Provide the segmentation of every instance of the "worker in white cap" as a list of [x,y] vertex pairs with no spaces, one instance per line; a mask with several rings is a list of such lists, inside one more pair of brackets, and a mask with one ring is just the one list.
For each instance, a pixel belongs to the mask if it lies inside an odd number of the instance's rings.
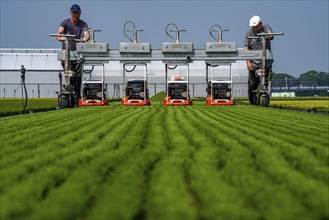
[[[261,39],[248,39],[248,37],[255,37],[259,33],[273,33],[272,28],[268,25],[264,24],[259,16],[255,15],[250,19],[249,24],[249,28],[245,36],[244,41],[244,47],[245,51],[252,50],[261,50],[262,46]],[[253,90],[256,90],[260,82],[259,77],[256,73],[256,69],[257,70],[261,68],[261,60],[247,60],[247,68],[249,72],[248,86],[248,90],[249,100],[251,104],[255,104],[255,100],[252,93]],[[267,60],[265,69],[266,71],[266,80],[271,76],[271,71],[273,60]],[[273,35],[265,36],[266,40],[266,49],[271,50],[271,40],[273,39]],[[268,83],[268,80],[265,82]]]

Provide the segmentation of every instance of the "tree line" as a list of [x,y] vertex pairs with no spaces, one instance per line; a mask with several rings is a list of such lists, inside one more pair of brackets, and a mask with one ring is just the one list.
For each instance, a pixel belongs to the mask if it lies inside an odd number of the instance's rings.
[[319,71],[311,70],[307,72],[302,74],[298,77],[295,77],[289,74],[285,73],[273,73],[273,75],[272,79],[275,80],[284,80],[286,79],[291,80],[310,81],[316,81],[318,86],[329,86],[329,72]]

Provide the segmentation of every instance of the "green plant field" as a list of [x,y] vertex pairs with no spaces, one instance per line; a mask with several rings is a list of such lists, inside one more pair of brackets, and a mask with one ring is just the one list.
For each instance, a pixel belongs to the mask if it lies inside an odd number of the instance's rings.
[[[57,98],[30,98],[32,99],[28,99],[28,100],[26,108],[27,113],[30,110],[51,109],[55,109],[57,105]],[[17,98],[7,98],[5,99],[1,98],[0,101],[0,114],[13,113],[23,112],[22,111],[23,107],[22,102],[22,100]],[[25,100],[24,98],[24,102],[25,104]]]
[[[316,110],[320,112],[329,112],[329,98],[327,97],[319,97],[313,98],[315,97],[302,97],[286,98],[282,97],[284,98],[271,98],[269,107],[280,108],[284,108],[302,110]],[[247,98],[236,98],[237,101],[241,103],[249,104],[249,102]]]
[[1,141],[0,164],[0,219],[191,219],[329,219],[329,171],[329,155],[328,148],[329,116],[246,105],[208,107],[202,102],[194,102],[194,106],[184,107],[163,107],[159,104],[148,107],[124,107],[112,105],[107,107],[88,107],[68,109],[25,115],[20,115],[1,118],[0,135]]
[[158,93],[151,97],[150,99],[151,103],[153,101],[162,101],[163,103],[163,100],[166,96],[166,92],[164,91],[162,91]]
[[329,99],[327,100],[271,100],[270,105],[270,106],[274,107],[285,108],[294,108],[298,109],[305,110],[317,109],[318,111],[329,112]]

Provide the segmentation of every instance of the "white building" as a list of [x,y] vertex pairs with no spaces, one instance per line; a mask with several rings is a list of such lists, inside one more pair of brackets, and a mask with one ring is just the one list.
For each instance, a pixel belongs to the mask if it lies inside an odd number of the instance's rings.
[[[57,60],[58,49],[0,49],[0,98],[21,97],[21,74],[20,69],[22,64],[26,69],[26,85],[29,98],[46,97],[56,97],[56,91],[59,91],[59,72],[63,71],[60,61]],[[190,76],[190,95],[193,97],[206,97],[206,67],[205,62],[197,61],[189,64]],[[109,97],[120,97],[122,93],[122,87],[118,88],[122,81],[123,65],[118,62],[110,62],[105,65],[105,74]],[[248,74],[245,61],[238,61],[232,64],[233,84],[233,97],[247,97],[247,86]],[[165,90],[165,65],[159,61],[155,61],[148,64],[149,90],[151,96],[158,92]],[[229,67],[225,66],[212,68],[213,79],[229,79]],[[137,67],[135,71],[131,73],[127,73],[127,77],[138,77],[138,75],[143,75],[144,71],[143,67]],[[95,66],[91,76],[94,78],[101,76],[101,67]],[[187,71],[187,67],[178,67],[174,73],[181,75],[186,75]],[[92,67],[86,66],[85,69],[89,69]],[[84,78],[89,77],[89,75],[85,75]]]

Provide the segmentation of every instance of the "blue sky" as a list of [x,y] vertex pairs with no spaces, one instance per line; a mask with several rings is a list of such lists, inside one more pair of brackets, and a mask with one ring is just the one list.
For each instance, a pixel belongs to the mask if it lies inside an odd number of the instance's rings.
[[150,42],[153,48],[161,48],[161,42],[172,41],[166,37],[164,29],[168,23],[175,23],[179,28],[188,30],[181,34],[181,41],[193,42],[195,48],[204,48],[205,42],[210,41],[209,29],[214,23],[231,30],[223,35],[223,41],[236,41],[239,47],[243,47],[243,38],[248,27],[249,19],[254,15],[259,15],[265,24],[270,24],[274,32],[284,32],[285,36],[278,36],[272,43],[275,60],[273,67],[275,72],[288,73],[297,76],[310,70],[323,71],[329,72],[328,67],[329,54],[328,37],[328,0],[296,1],[186,1],[98,1],[29,1],[1,0],[1,13],[0,48],[59,48],[61,44],[49,36],[50,33],[55,33],[61,21],[69,16],[69,8],[74,3],[80,4],[82,11],[81,19],[86,21],[91,28],[103,30],[95,36],[98,42],[108,42],[113,49],[117,49],[120,42],[127,41],[123,34],[123,25],[125,21],[130,20],[134,21],[138,29],[145,29],[139,36],[139,42]]

